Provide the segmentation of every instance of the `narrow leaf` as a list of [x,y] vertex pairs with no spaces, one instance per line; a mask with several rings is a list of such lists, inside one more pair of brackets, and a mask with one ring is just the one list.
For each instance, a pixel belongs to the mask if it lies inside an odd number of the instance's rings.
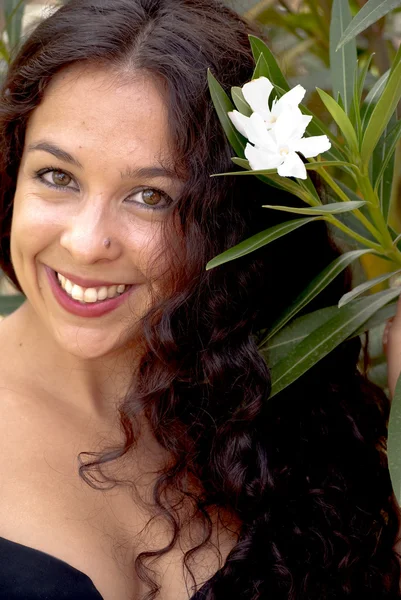
[[366,97],[363,104],[361,112],[362,120],[362,130],[365,130],[375,106],[381,96],[390,75],[390,69],[378,79],[369,92]]
[[[346,161],[338,160],[334,160],[336,161],[319,161],[306,163],[305,166],[307,170],[317,170],[318,168],[325,167],[335,167],[344,166],[351,169],[356,169],[355,165]],[[325,154],[327,153],[326,151]]]
[[231,92],[232,98],[236,108],[240,112],[244,115],[248,117],[252,114],[252,109],[248,104],[245,99],[241,87],[232,87]]
[[322,325],[334,316],[339,310],[337,306],[330,306],[299,317],[281,329],[265,343],[266,337],[259,345],[259,349],[266,359],[270,368],[277,363],[289,353],[297,344]]
[[364,163],[368,165],[374,149],[390,119],[394,112],[401,97],[401,51],[397,53],[397,62],[394,63],[388,79],[382,94],[374,108],[367,125],[364,135],[361,150],[361,157]]
[[278,205],[263,205],[263,207],[281,211],[295,213],[295,214],[316,215],[337,214],[350,211],[357,209],[367,203],[361,200],[356,202],[352,201],[348,202],[339,202],[313,207],[298,208]]
[[[271,338],[270,338],[265,345],[264,341],[259,344],[259,349],[268,362],[269,367],[271,367],[287,355],[298,343],[304,339],[311,333],[316,330],[338,313],[338,306],[330,306],[299,317],[295,319],[281,329]],[[346,339],[351,339],[360,335],[382,324],[395,315],[397,308],[397,300],[395,300],[380,309]]]
[[347,142],[349,147],[353,152],[357,153],[358,149],[358,143],[356,133],[348,116],[344,111],[332,97],[321,89],[317,88],[316,89],[322,101],[338,126]]
[[253,80],[261,77],[265,77],[271,80],[269,67],[263,54],[260,54],[258,59],[257,60],[255,68],[252,77]]
[[289,85],[284,76],[273,54],[264,42],[256,36],[250,35],[249,39],[254,58],[256,63],[258,62],[260,56],[263,55],[268,68],[268,78],[273,84],[282,88],[285,92],[290,89]]
[[3,40],[1,38],[0,40],[0,55],[8,64],[10,61],[10,56],[6,46]]
[[[343,46],[352,39],[371,25],[376,22],[395,8],[401,6],[401,0],[368,0],[354,18],[343,33],[343,34],[338,44],[338,48]],[[341,2],[345,0],[340,0]]]
[[375,53],[371,53],[367,60],[365,60],[364,64],[359,74],[358,81],[357,90],[358,102],[358,106],[360,105],[363,93],[365,87],[366,79],[374,54]]
[[208,80],[209,88],[212,100],[222,126],[230,143],[237,155],[243,157],[246,144],[246,140],[236,129],[229,118],[227,113],[234,110],[234,106],[228,96],[213,75],[209,69],[208,71]]
[[319,217],[311,217],[309,218],[292,220],[279,224],[261,232],[245,240],[239,244],[214,258],[207,264],[206,269],[207,270],[236,259],[250,253],[304,225],[314,220],[319,219]]
[[[374,153],[373,176],[374,184],[380,200],[381,210],[384,217],[387,223],[389,213],[394,171],[394,167],[395,151],[398,143],[401,137],[401,119],[397,122],[393,123],[393,127],[383,140],[380,141]],[[394,120],[392,119],[390,123]]]
[[[269,175],[277,173],[277,168],[271,169],[256,170],[252,170],[248,161],[244,159],[237,159],[236,157],[231,160],[237,165],[247,169],[243,171],[229,172],[217,174],[212,174],[213,177],[220,176],[239,175],[237,176],[246,175]],[[344,161],[317,161],[315,162],[305,163],[306,170],[316,170],[323,167],[331,167],[346,166],[350,168],[355,169],[356,167],[352,164],[348,162]]]
[[359,77],[358,62],[355,67],[353,88],[352,103],[350,111],[350,119],[356,132],[358,141],[358,146],[360,145],[362,138],[362,125],[360,105],[359,84]]
[[401,272],[401,269],[388,273],[383,274],[375,278],[363,283],[359,285],[349,292],[343,295],[340,300],[338,304],[339,308],[345,305],[376,285],[381,283],[387,280],[394,275]]
[[277,321],[272,325],[266,338],[266,341],[277,333],[291,319],[324,289],[346,268],[354,261],[370,251],[369,249],[366,250],[358,250],[349,252],[342,255],[333,261],[318,275],[311,281],[296,299],[291,306],[287,308]]
[[15,50],[20,45],[22,32],[22,21],[25,8],[25,0],[4,0],[4,12],[6,19],[6,28],[8,40],[8,45],[11,50]]
[[303,340],[283,359],[271,369],[272,383],[272,391],[270,397],[274,396],[301,376],[341,343],[381,308],[400,294],[400,289],[390,289],[370,297],[361,299],[349,305],[338,309],[338,313],[321,327],[310,334]]
[[369,319],[358,329],[353,333],[350,337],[356,337],[384,323],[389,319],[395,316],[397,308],[397,300],[392,302],[385,306],[375,313],[375,315]]
[[348,0],[333,0],[330,29],[330,62],[331,78],[333,89],[333,96],[336,97],[339,93],[343,101],[345,112],[349,115],[353,96],[353,84],[357,61],[357,53],[355,40],[351,39],[339,49],[337,49],[338,43],[347,27],[350,23],[352,18]]

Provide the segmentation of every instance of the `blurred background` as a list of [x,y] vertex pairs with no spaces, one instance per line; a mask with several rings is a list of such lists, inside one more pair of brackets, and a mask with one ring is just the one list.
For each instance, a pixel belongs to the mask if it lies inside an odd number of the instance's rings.
[[[331,92],[329,64],[329,35],[332,0],[225,0],[225,3],[259,26],[291,85],[302,84],[307,90],[306,105],[331,127],[329,117],[315,91],[316,86]],[[63,0],[0,0],[0,78],[4,77],[9,62],[25,37],[39,20],[47,16],[61,4]],[[363,66],[373,52],[372,66],[366,81],[365,95],[377,79],[387,71],[401,41],[401,6],[360,34],[357,39],[359,66]],[[370,332],[368,343],[369,362],[368,373],[371,379],[386,389],[386,367],[382,349],[381,339],[383,327]],[[401,209],[399,200],[401,188],[401,149],[399,144],[396,153],[392,194],[390,224],[396,232],[401,232]],[[0,273],[0,318],[13,311],[24,299]],[[372,255],[363,258],[364,278],[372,278],[391,268],[391,264]],[[349,0],[351,12],[355,15],[367,0]],[[336,176],[340,179],[345,175],[340,172]],[[372,288],[373,293],[380,288]]]

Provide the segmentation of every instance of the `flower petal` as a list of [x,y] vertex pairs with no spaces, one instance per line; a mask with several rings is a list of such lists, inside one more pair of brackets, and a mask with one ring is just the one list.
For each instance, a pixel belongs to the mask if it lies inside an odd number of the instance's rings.
[[299,84],[293,88],[279,98],[272,108],[272,112],[273,112],[275,116],[279,116],[283,111],[285,107],[289,107],[296,108],[302,100],[305,95],[306,90]]
[[301,138],[306,128],[306,122],[303,118],[304,116],[298,108],[291,107],[287,106],[279,116],[272,130],[277,144],[278,148],[289,145],[292,142]]
[[300,139],[304,135],[306,128],[312,119],[312,116],[304,115],[301,112],[302,116],[302,117],[299,118],[298,124],[294,129],[293,135],[292,137],[296,139]]
[[234,126],[243,136],[247,138],[248,136],[247,131],[247,127],[249,119],[249,117],[247,117],[236,110],[235,111],[229,112],[228,115]]
[[296,142],[292,147],[294,151],[301,152],[304,156],[306,158],[314,157],[330,149],[331,145],[329,139],[325,134],[320,136],[313,136],[301,139]]
[[247,144],[245,151],[245,155],[249,162],[252,170],[260,170],[277,168],[283,161],[283,157],[278,154],[274,154],[266,151],[266,150],[252,146],[251,144]]
[[247,126],[247,136],[250,142],[257,146],[262,148],[270,152],[275,153],[277,152],[277,147],[271,133],[267,130],[266,125],[263,119],[259,114],[255,112],[250,116]]
[[265,113],[266,109],[270,115],[270,112],[268,102],[273,86],[271,82],[265,77],[261,77],[251,81],[243,86],[242,91],[245,99],[254,112]]
[[277,171],[280,176],[289,177],[295,177],[301,179],[307,179],[307,174],[305,166],[298,154],[294,152],[290,152],[285,158],[283,164],[278,167]]

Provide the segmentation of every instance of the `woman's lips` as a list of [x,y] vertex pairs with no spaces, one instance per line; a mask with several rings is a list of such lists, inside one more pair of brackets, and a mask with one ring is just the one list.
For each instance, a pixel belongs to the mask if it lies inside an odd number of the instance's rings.
[[82,278],[66,272],[64,271],[58,271],[59,274],[64,276],[65,278],[78,285],[84,288],[89,288],[109,287],[114,285],[118,285],[122,284],[127,285],[131,284],[125,284],[121,281],[122,282],[108,282],[99,280]]
[[125,301],[129,293],[130,293],[139,286],[133,285],[120,295],[113,298],[93,303],[82,303],[70,297],[65,290],[63,290],[58,281],[56,272],[48,266],[44,266],[49,281],[50,287],[56,300],[61,307],[68,312],[77,316],[89,318],[99,317],[113,311]]

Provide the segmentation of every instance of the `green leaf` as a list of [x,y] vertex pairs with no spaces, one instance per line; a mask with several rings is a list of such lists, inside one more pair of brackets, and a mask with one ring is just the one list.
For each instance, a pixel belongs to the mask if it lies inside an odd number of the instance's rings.
[[281,211],[295,213],[295,214],[316,215],[337,214],[350,211],[357,209],[367,203],[361,200],[356,202],[352,201],[348,202],[337,202],[329,204],[311,207],[298,208],[276,205],[262,205],[263,207]]
[[401,500],[401,375],[397,382],[392,400],[389,420],[388,431],[387,449],[388,463],[393,490],[399,504]]
[[318,329],[314,331],[299,343],[279,362],[271,369],[272,385],[272,391],[270,397],[274,396],[301,376],[346,339],[376,312],[400,294],[400,289],[391,289],[359,300],[353,303],[338,309],[338,313]]
[[[363,66],[359,73],[357,88],[357,102],[358,106],[360,105],[363,93],[365,87],[366,79],[374,54],[375,53],[371,53],[369,57],[365,61]],[[358,66],[359,68],[359,61]]]
[[331,130],[310,111],[305,105],[301,104],[300,108],[303,114],[308,115],[314,117],[308,126],[306,136],[327,135],[330,140],[332,144],[331,148],[323,154],[328,157],[334,162],[339,161],[344,163],[344,155],[340,146],[340,142]]
[[263,54],[261,54],[258,59],[252,76],[252,80],[258,79],[258,78],[262,77],[266,77],[270,80],[270,73],[268,65]]
[[338,313],[338,306],[330,306],[299,317],[281,329],[265,343],[265,338],[259,345],[259,350],[266,359],[270,368],[277,363],[283,358],[301,341]]
[[354,75],[353,92],[352,99],[352,103],[350,111],[350,119],[356,132],[358,141],[358,146],[360,145],[362,138],[362,125],[360,105],[359,84],[359,78],[358,63],[356,64]]
[[345,138],[351,151],[356,154],[358,151],[358,140],[355,131],[349,118],[345,112],[331,96],[317,87],[316,89],[322,101],[338,126]]
[[375,106],[368,122],[364,135],[361,148],[361,157],[366,166],[368,165],[374,150],[382,134],[396,109],[398,103],[401,98],[401,46],[393,65],[388,79],[382,94]]
[[320,273],[311,281],[296,299],[290,307],[288,307],[275,323],[271,327],[268,334],[265,339],[266,341],[277,333],[291,319],[324,289],[346,268],[353,262],[371,250],[367,249],[365,250],[358,250],[345,253],[333,261]]
[[362,130],[365,130],[370,118],[374,108],[378,101],[384,89],[388,79],[390,75],[390,69],[378,79],[369,92],[366,97],[363,104],[361,113],[362,119]]
[[333,0],[330,29],[330,62],[331,78],[333,89],[333,97],[337,97],[339,93],[344,103],[345,112],[349,115],[353,96],[354,76],[357,63],[357,56],[356,43],[354,39],[350,39],[348,43],[337,49],[338,43],[352,18],[348,0]]
[[[304,189],[300,186],[299,182],[300,180],[293,181],[289,178],[281,176],[277,174],[272,174],[263,176],[267,182],[275,187],[281,186],[280,188],[285,190],[298,197],[308,204],[309,204],[309,198]],[[319,201],[320,204],[320,198]]]
[[338,44],[338,49],[354,38],[368,27],[380,19],[392,10],[401,5],[401,0],[368,0],[354,18],[343,33],[343,34]]
[[394,167],[395,151],[398,143],[401,137],[401,120],[394,122],[392,117],[389,124],[393,123],[393,127],[388,134],[387,127],[383,133],[380,141],[374,152],[373,159],[373,179],[375,190],[378,194],[380,201],[381,211],[387,223],[389,213],[394,173]]
[[365,282],[359,285],[349,292],[343,295],[340,300],[338,304],[339,308],[345,305],[376,285],[381,283],[387,280],[396,274],[401,272],[401,269],[395,271],[383,274],[375,278]]
[[14,51],[18,48],[21,42],[22,32],[22,21],[25,8],[25,0],[5,0],[4,5],[4,13],[6,20],[6,28],[9,48]]
[[3,40],[1,38],[0,40],[0,54],[1,58],[5,60],[8,64],[10,61],[10,56],[6,46]]
[[[336,219],[343,223],[348,227],[360,235],[374,242],[378,241],[377,239],[355,215],[352,211],[351,212],[343,213],[337,216]],[[351,201],[360,201],[361,197],[356,194],[353,190],[338,179],[334,178],[335,183],[338,185]],[[371,221],[367,204],[361,207],[360,211]],[[354,239],[352,243],[355,248],[366,248]],[[344,235],[337,227],[335,230],[335,235],[341,237]],[[348,246],[350,241],[348,235],[344,238]]]
[[234,150],[238,155],[243,157],[246,144],[246,140],[236,129],[232,123],[227,113],[234,110],[234,106],[228,96],[213,75],[209,69],[208,72],[208,80],[209,88],[212,100],[222,126],[230,143]]
[[248,171],[250,171],[251,170],[249,161],[246,159],[241,158],[237,157],[232,157],[232,162],[238,166],[242,167]]
[[283,74],[273,54],[264,42],[256,36],[250,35],[249,40],[256,64],[262,54],[268,69],[268,74],[266,75],[271,82],[271,83],[280,87],[285,91],[289,91],[290,87]]
[[223,173],[213,174],[212,173],[211,177],[234,176],[244,176],[267,175],[271,175],[277,173],[277,168],[273,168],[273,169],[254,170],[240,171],[231,171]]
[[[277,172],[277,168],[273,169],[256,170],[252,170],[248,161],[244,159],[233,157],[232,162],[237,165],[242,167],[246,170],[235,172],[229,172],[210,175],[213,177],[220,176],[239,175],[269,175]],[[355,170],[356,166],[351,163],[344,161],[317,161],[315,162],[304,163],[307,170],[317,170],[323,167],[331,167],[346,166]]]
[[231,95],[236,108],[240,112],[244,115],[248,117],[252,114],[253,111],[245,99],[241,87],[233,87],[231,90]]
[[390,303],[375,313],[375,315],[369,319],[358,329],[353,333],[350,337],[356,337],[384,323],[389,319],[396,315],[397,308],[397,300]]
[[207,270],[236,259],[250,253],[283,236],[314,220],[318,220],[320,217],[309,217],[311,218],[297,219],[278,224],[249,238],[232,248],[226,251],[214,258],[207,264],[206,269]]
[[[233,157],[232,160],[233,163],[247,170],[250,174],[257,175],[255,176],[266,184],[277,189],[284,190],[289,189],[282,185],[278,181],[274,181],[268,177],[259,175],[255,172],[250,170],[250,166],[249,161],[237,157]],[[294,193],[294,189],[291,189],[291,192]],[[237,174],[242,174],[242,172],[237,172]],[[210,175],[213,177],[218,175]],[[227,173],[228,176],[232,173]],[[291,182],[294,185],[298,185]],[[279,179],[284,179],[283,177]],[[285,180],[284,183],[285,185]]]
[[352,169],[356,169],[355,165],[349,162],[340,160],[336,160],[332,161],[319,161],[306,163],[305,166],[307,170],[316,170],[322,167],[334,167],[345,166]]
[[13,295],[4,295],[0,296],[0,315],[4,316],[9,314],[13,312],[25,301],[25,296],[18,294]]
[[[307,314],[297,318],[278,331],[266,344],[263,340],[259,345],[259,349],[267,361],[270,367],[277,363],[289,353],[296,345],[338,313],[338,306],[330,306]],[[397,306],[397,300],[395,300],[380,309],[370,318],[365,322],[346,339],[350,339],[357,337],[370,330],[384,323],[396,314]]]

